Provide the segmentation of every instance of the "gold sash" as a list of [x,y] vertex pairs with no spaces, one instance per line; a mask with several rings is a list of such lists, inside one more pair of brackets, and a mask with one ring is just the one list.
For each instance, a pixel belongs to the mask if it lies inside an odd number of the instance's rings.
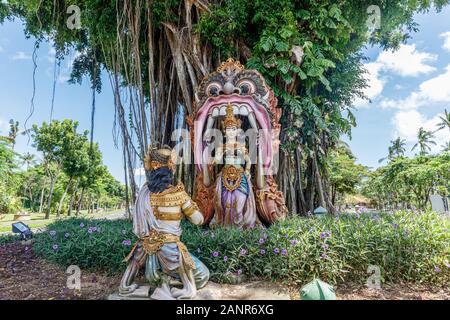
[[125,260],[128,261],[131,257],[139,242],[142,242],[142,246],[145,253],[149,255],[157,253],[165,243],[176,243],[181,254],[184,262],[189,269],[196,269],[195,263],[192,258],[187,249],[184,243],[180,241],[180,237],[172,234],[166,233],[162,233],[155,231],[157,230],[152,229],[149,235],[138,240],[135,244],[133,248],[130,253]]

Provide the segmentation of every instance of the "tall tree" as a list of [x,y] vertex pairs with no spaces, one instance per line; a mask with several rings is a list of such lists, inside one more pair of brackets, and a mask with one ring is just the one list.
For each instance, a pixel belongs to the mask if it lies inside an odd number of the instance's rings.
[[34,145],[38,151],[42,152],[47,173],[50,180],[50,187],[46,214],[45,218],[49,219],[52,208],[52,203],[55,184],[62,168],[63,162],[66,158],[64,153],[68,149],[67,145],[71,145],[69,141],[75,137],[78,125],[78,122],[66,119],[62,121],[54,120],[49,124],[44,121],[40,127],[36,125],[33,126],[33,132],[32,136],[34,141]]
[[[449,0],[387,1],[382,0],[342,1],[248,0],[171,1],[149,0],[74,0],[69,3],[81,8],[81,28],[67,28],[66,2],[49,0],[11,0],[0,6],[0,22],[8,17],[18,16],[24,19],[26,33],[41,39],[51,37],[58,53],[62,54],[74,47],[80,54],[75,61],[72,76],[73,82],[80,82],[88,76],[94,89],[101,84],[99,68],[104,67],[108,72],[115,97],[116,123],[120,132],[129,179],[133,180],[132,169],[141,161],[149,145],[156,142],[168,143],[175,126],[174,116],[179,108],[183,108],[186,115],[192,115],[195,89],[203,77],[217,68],[221,61],[229,57],[237,58],[248,67],[260,71],[272,87],[283,111],[281,141],[283,157],[278,178],[280,187],[285,191],[289,209],[304,212],[323,202],[332,210],[326,160],[342,134],[350,135],[355,119],[352,113],[352,104],[356,97],[363,97],[363,90],[367,84],[364,75],[362,48],[368,43],[394,49],[408,38],[410,33],[418,30],[413,15],[433,7],[437,10],[448,4]],[[192,177],[193,166],[185,166],[185,177]],[[382,14],[378,17],[374,8]],[[185,181],[188,186],[192,181]]]
[[391,140],[391,144],[388,149],[388,156],[379,160],[378,162],[380,163],[387,159],[392,160],[399,157],[404,156],[405,150],[406,140],[399,137],[398,136],[395,140]]
[[450,113],[448,113],[447,109],[445,109],[444,114],[444,115],[439,117],[441,121],[442,122],[438,123],[438,130],[441,130],[446,128],[450,130]]
[[436,142],[433,140],[434,136],[433,132],[425,130],[422,126],[419,130],[417,138],[418,140],[411,150],[412,151],[418,147],[419,147],[420,151],[420,155],[426,155],[431,149],[430,145],[436,145]]

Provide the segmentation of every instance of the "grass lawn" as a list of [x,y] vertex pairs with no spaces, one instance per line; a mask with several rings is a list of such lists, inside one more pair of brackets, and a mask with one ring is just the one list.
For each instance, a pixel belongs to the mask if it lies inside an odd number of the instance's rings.
[[[45,220],[45,213],[31,213],[31,220],[22,221],[32,229],[35,229],[44,227],[50,223],[56,220],[56,215],[51,215],[49,219]],[[12,228],[12,224],[17,221],[13,220],[15,214],[5,214],[0,220],[0,233],[7,233],[11,232]],[[99,213],[93,214],[88,215],[87,210],[81,210],[79,217],[100,218],[107,217],[108,215],[123,212],[123,210],[116,210],[104,211]],[[68,217],[63,215],[58,219],[65,219]]]

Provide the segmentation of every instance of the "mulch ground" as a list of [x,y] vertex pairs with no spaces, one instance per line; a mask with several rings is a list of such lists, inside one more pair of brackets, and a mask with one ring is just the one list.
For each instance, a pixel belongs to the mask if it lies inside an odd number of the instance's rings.
[[46,300],[102,299],[105,299],[107,295],[116,290],[120,281],[120,276],[108,276],[96,273],[81,271],[81,290],[67,289],[67,280],[69,275],[61,268],[47,262],[33,253],[32,247],[24,245],[19,242],[5,245],[0,245],[0,300],[27,300],[31,299]]
[[[120,279],[120,275],[110,276],[103,274],[81,271],[81,291],[67,288],[68,275],[64,269],[47,262],[33,253],[32,247],[17,242],[5,245],[0,245],[0,300],[27,300],[31,299],[46,300],[52,299],[59,300],[90,299],[88,300],[106,299],[109,294],[116,292]],[[411,284],[404,284],[388,285],[384,284],[380,290],[376,290],[354,285],[341,286],[337,288],[336,293],[339,300],[397,300],[401,299],[416,300],[450,300],[450,289],[437,288]]]

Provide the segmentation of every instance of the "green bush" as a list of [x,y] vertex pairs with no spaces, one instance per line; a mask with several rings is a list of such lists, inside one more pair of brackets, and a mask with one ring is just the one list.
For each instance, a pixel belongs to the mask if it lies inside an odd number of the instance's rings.
[[[293,217],[278,223],[267,229],[261,228],[250,230],[222,229],[207,229],[184,223],[183,241],[192,253],[201,259],[209,267],[214,281],[223,281],[228,273],[242,273],[250,278],[261,277],[285,282],[289,284],[300,285],[316,277],[335,284],[349,281],[364,283],[370,275],[367,271],[370,265],[379,266],[383,282],[399,282],[403,281],[444,285],[450,281],[450,233],[448,220],[432,212],[421,214],[406,212],[398,212],[393,214],[330,217],[322,218],[305,218]],[[125,266],[122,260],[126,256],[135,240],[135,236],[131,233],[131,223],[124,221],[105,221],[81,219],[72,219],[51,223],[46,233],[36,235],[35,250],[50,260],[65,266],[75,264],[81,267],[112,272],[122,272]],[[90,227],[100,228],[100,231],[88,232]],[[85,224],[82,229],[80,223]]]
[[106,220],[75,218],[56,221],[48,225],[46,232],[36,234],[33,246],[35,252],[49,260],[65,267],[72,265],[77,265],[82,268],[104,271],[111,273],[123,271],[126,265],[123,260],[129,252],[132,247],[128,243],[134,244],[136,238],[132,232],[130,222],[123,220],[118,220],[114,221]]

